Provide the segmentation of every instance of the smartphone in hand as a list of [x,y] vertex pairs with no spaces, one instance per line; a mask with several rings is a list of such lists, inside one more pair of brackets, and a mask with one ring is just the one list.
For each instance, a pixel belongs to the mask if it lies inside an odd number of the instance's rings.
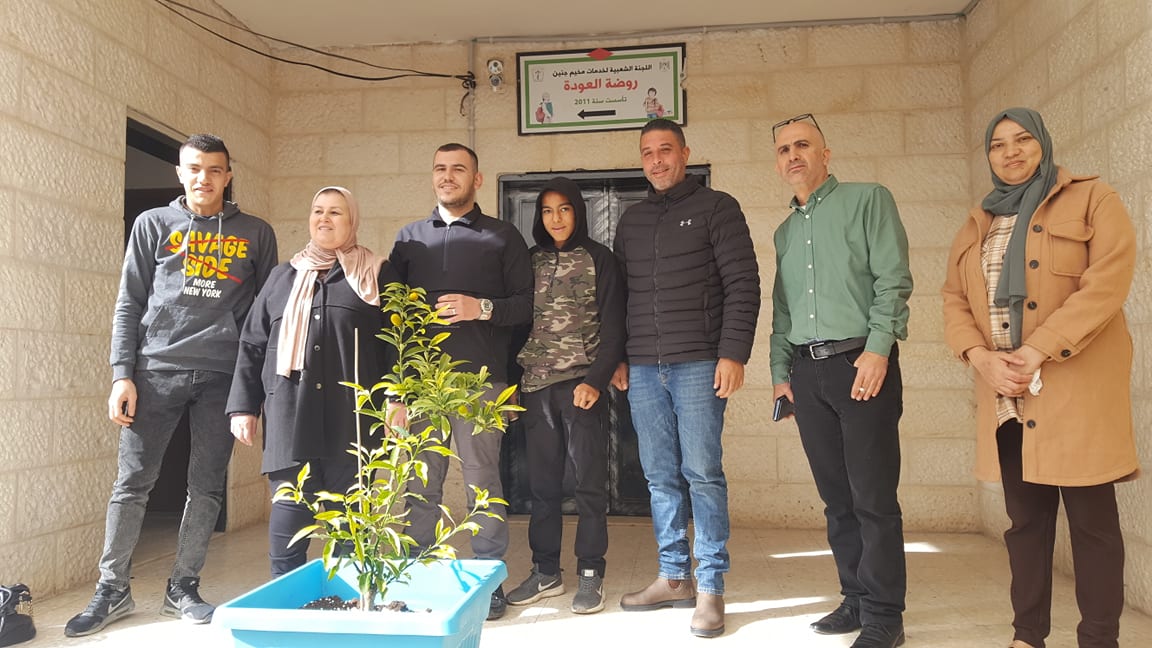
[[782,395],[775,400],[772,421],[777,422],[794,414],[794,407],[792,402],[784,395]]

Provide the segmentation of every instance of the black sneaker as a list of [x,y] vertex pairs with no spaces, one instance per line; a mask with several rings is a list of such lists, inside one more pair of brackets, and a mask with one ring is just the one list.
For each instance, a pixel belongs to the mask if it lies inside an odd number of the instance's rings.
[[601,611],[604,607],[603,584],[603,578],[597,574],[594,569],[585,569],[580,571],[578,591],[574,597],[571,608],[575,614],[591,614]]
[[95,594],[85,610],[68,621],[65,627],[65,637],[79,637],[93,634],[101,630],[107,625],[125,616],[134,610],[135,605],[130,592],[130,587],[121,590],[107,584],[98,584]]
[[167,586],[165,599],[160,612],[163,615],[182,619],[195,624],[204,624],[210,622],[215,608],[203,600],[198,593],[198,587],[201,580],[197,577],[185,577],[174,580],[170,579]]
[[541,573],[538,565],[533,565],[530,575],[517,587],[508,593],[507,600],[509,604],[517,606],[531,604],[541,599],[561,595],[565,590],[561,574],[553,575]]
[[495,620],[504,616],[508,605],[508,601],[501,584],[493,593],[491,597],[489,613],[486,620]]

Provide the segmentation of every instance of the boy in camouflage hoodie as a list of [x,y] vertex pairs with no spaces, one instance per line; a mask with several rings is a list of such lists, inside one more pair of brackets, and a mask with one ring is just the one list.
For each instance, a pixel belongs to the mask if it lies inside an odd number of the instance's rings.
[[507,596],[511,605],[524,605],[565,592],[559,564],[562,532],[561,504],[565,465],[574,465],[575,497],[579,516],[575,544],[580,585],[571,605],[573,612],[585,614],[603,610],[603,582],[607,544],[608,400],[606,391],[613,372],[623,358],[625,289],[616,257],[607,247],[589,238],[585,204],[577,184],[560,176],[547,183],[537,200],[533,236],[537,245],[530,250],[535,279],[533,325],[517,361],[525,369],[521,384],[532,507],[528,533],[534,563],[530,576]]

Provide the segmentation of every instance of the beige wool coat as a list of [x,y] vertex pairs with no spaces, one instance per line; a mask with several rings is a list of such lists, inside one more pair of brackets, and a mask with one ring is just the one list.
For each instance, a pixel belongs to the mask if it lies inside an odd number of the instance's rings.
[[[1023,480],[1033,483],[1066,486],[1087,486],[1134,478],[1139,471],[1131,413],[1130,385],[1132,343],[1122,308],[1128,294],[1135,268],[1136,242],[1134,227],[1116,191],[1093,176],[1074,176],[1059,167],[1056,185],[1033,214],[1026,243],[1027,275],[1022,341],[1049,356],[1040,368],[1043,387],[1038,396],[1023,396]],[[977,207],[959,230],[951,249],[943,291],[945,339],[952,352],[964,360],[964,351],[977,346],[992,348],[986,279],[981,268],[981,248],[993,216]],[[977,452],[975,472],[980,481],[1001,480],[997,449],[995,391],[974,371],[977,408]]]

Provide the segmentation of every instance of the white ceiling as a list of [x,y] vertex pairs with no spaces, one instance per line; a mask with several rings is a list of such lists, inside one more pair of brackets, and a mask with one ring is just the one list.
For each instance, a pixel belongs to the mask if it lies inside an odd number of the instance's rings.
[[970,9],[975,0],[687,0],[680,2],[653,0],[468,0],[417,1],[413,0],[215,0],[253,31],[313,47],[365,45],[414,42],[437,42],[495,38],[547,39],[562,36],[616,35],[739,25],[856,21],[957,16]]

